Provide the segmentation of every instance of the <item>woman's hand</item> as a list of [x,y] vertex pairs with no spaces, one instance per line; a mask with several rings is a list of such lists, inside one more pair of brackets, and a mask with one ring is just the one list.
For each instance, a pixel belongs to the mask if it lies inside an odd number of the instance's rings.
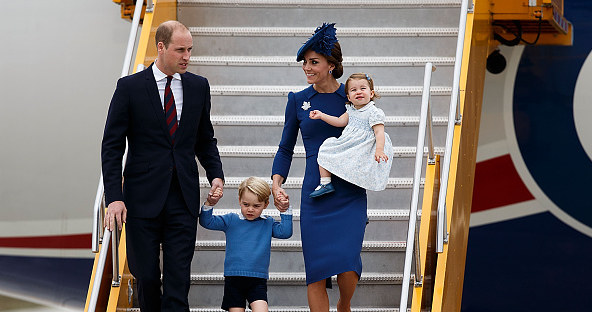
[[217,187],[214,192],[209,193],[207,199],[205,203],[205,205],[210,206],[215,206],[219,200],[220,200],[223,195],[223,191],[221,188]]
[[273,182],[272,183],[272,194],[274,198],[274,204],[279,211],[283,212],[287,211],[290,205],[289,201],[289,197],[285,191],[281,186],[282,182],[284,179],[283,177],[275,173],[272,177]]
[[383,152],[385,151],[378,151],[376,152],[375,153],[375,159],[379,164],[382,159],[384,162],[388,161],[388,156]]
[[311,119],[322,119],[322,117],[323,113],[321,111],[317,110],[312,110],[311,112],[310,110],[309,117]]

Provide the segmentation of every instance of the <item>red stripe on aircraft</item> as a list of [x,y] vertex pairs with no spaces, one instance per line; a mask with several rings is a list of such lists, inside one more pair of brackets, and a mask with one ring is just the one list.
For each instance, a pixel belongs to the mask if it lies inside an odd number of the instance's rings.
[[514,165],[509,154],[476,163],[474,186],[472,204],[472,212],[476,212],[509,205],[534,199],[534,197],[527,188],[523,182]]
[[0,247],[15,248],[35,248],[58,249],[91,249],[92,234],[74,234],[72,235],[46,236],[11,237],[0,237]]

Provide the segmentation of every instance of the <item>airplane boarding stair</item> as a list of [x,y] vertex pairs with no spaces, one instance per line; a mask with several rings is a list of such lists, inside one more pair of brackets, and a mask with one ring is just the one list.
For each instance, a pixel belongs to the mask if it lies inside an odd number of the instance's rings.
[[[238,210],[237,186],[247,176],[259,176],[269,181],[274,154],[281,137],[285,106],[289,92],[302,90],[307,87],[301,64],[296,62],[296,51],[322,22],[335,22],[344,57],[344,75],[339,81],[344,82],[351,73],[368,72],[374,79],[377,92],[383,97],[375,102],[387,114],[385,128],[393,142],[395,155],[387,189],[380,192],[368,192],[368,222],[362,251],[363,273],[352,301],[353,311],[399,311],[402,289],[408,289],[407,307],[419,311],[421,303],[416,306],[419,287],[413,285],[415,269],[411,271],[411,283],[403,282],[406,245],[409,240],[410,204],[412,196],[416,149],[426,63],[431,63],[436,67],[431,80],[431,107],[436,166],[423,164],[421,176],[420,202],[424,199],[420,239],[422,248],[422,269],[427,270],[425,263],[430,262],[429,270],[434,270],[436,256],[432,251],[426,258],[425,249],[433,247],[435,213],[433,207],[438,198],[439,156],[444,154],[452,93],[461,0],[434,0],[362,1],[330,0],[319,2],[304,0],[285,1],[273,0],[191,0],[161,1],[143,15],[144,26],[156,27],[161,21],[174,17],[189,27],[194,39],[194,46],[189,71],[208,77],[211,86],[212,106],[211,116],[225,173],[225,194],[214,210],[217,215]],[[268,292],[270,311],[307,311],[304,265],[301,249],[299,220],[300,210],[299,199],[304,170],[304,154],[302,142],[299,137],[286,186],[294,211],[294,235],[288,240],[273,240]],[[224,233],[198,227],[189,298],[191,311],[219,311],[223,293]],[[120,307],[134,311],[134,287],[128,274],[123,274],[119,297]],[[153,46],[148,29],[143,29],[140,38],[136,64],[149,65],[155,58],[139,49]],[[429,306],[436,278],[426,272],[424,306]],[[201,199],[206,197],[209,185],[200,167]],[[339,295],[335,282],[334,289],[328,291],[333,311]],[[278,218],[278,212],[271,203],[264,213]],[[161,5],[169,11],[169,18],[156,16]]]

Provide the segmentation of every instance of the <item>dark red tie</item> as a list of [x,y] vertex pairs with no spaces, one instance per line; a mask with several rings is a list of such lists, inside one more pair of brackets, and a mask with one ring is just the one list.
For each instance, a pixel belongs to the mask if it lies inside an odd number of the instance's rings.
[[172,76],[167,76],[167,80],[165,88],[164,103],[165,115],[168,128],[173,144],[175,140],[175,134],[178,127],[177,118],[177,113],[173,94],[171,90],[171,86]]

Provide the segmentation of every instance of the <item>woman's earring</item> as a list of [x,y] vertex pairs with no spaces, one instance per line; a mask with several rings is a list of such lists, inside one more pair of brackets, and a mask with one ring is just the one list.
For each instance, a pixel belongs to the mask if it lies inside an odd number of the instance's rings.
[[332,70],[329,70],[329,74],[332,74]]

